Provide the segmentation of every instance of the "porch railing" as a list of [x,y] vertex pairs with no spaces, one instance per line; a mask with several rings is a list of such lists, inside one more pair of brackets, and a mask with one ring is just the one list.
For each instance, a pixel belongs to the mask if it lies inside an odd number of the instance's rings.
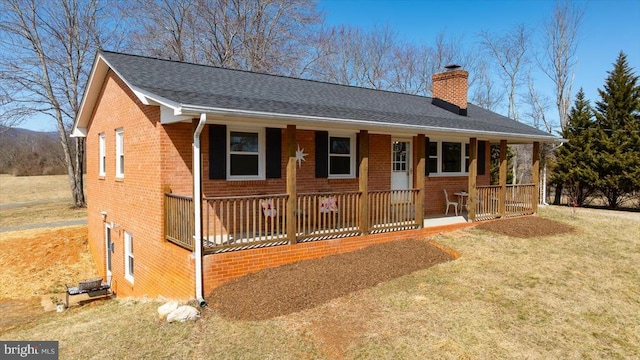
[[533,207],[535,187],[535,184],[521,184],[517,185],[507,185],[505,206],[506,214],[507,216],[526,215],[534,213]]
[[[286,219],[288,194],[279,194],[227,197],[204,197],[203,204],[202,240],[205,253],[211,253],[250,248],[286,244],[290,242],[286,221],[295,221],[295,239],[299,242],[320,240],[357,235],[368,232],[373,233],[402,230],[422,227],[417,221],[415,208],[419,189],[372,191],[367,194],[368,214],[362,214],[361,204],[362,192],[330,192],[297,194],[293,219]],[[193,201],[190,197],[171,194],[165,194],[165,236],[167,240],[188,249],[193,249],[195,231]],[[510,216],[532,214],[535,186],[530,184],[506,186],[504,216]],[[487,220],[500,217],[500,186],[477,186],[476,220]],[[366,223],[367,229],[360,227]]]
[[370,232],[394,231],[417,227],[421,225],[416,223],[416,215],[415,210],[416,198],[419,192],[416,188],[407,190],[373,191],[368,193],[369,215]]
[[500,217],[499,206],[499,195],[501,188],[499,185],[492,185],[488,186],[477,186],[476,189],[477,193],[476,208],[476,220],[488,220]]
[[297,240],[302,242],[353,235],[361,233],[360,224],[360,209],[359,204],[361,193],[356,191],[351,192],[333,192],[311,193],[298,194],[296,204],[296,218]]
[[203,207],[203,246],[205,252],[219,252],[234,249],[276,245],[288,243],[288,239],[286,231],[286,210],[287,194],[276,194],[274,195],[240,196],[232,197],[205,197]]
[[165,236],[166,240],[174,243],[184,248],[193,250],[194,246],[194,210],[193,201],[191,197],[176,195],[168,193],[165,196]]

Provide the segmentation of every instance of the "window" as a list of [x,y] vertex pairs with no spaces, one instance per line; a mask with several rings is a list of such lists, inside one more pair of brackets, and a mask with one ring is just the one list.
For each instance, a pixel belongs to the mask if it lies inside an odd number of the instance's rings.
[[338,178],[343,178],[354,177],[355,169],[355,153],[354,149],[355,139],[355,135],[349,136],[329,136],[329,177]]
[[120,128],[116,130],[116,177],[123,178],[124,176],[124,139],[123,130],[124,129]]
[[428,160],[427,167],[428,165],[429,174],[434,175],[440,174],[453,175],[457,174],[462,175],[468,173],[469,165],[469,144],[460,142],[444,141],[440,142],[436,141],[430,141],[427,151]]
[[465,150],[464,154],[465,160],[465,172],[467,172],[468,174],[469,168],[469,144],[465,144]]
[[442,173],[457,172],[461,172],[462,150],[461,143],[446,142],[442,142]]
[[106,174],[106,140],[105,135],[106,134],[103,133],[99,134],[99,176],[104,177]]
[[244,131],[230,130],[228,133],[228,142],[229,146],[228,153],[228,178],[234,180],[257,180],[264,179],[264,153],[265,155],[264,146],[264,129],[257,131]]
[[437,173],[438,171],[438,143],[436,142],[429,142],[428,155],[428,167],[429,173]]
[[125,236],[124,238],[125,242],[125,277],[129,282],[133,283],[134,279],[134,266],[133,243],[133,238],[131,234],[127,232],[124,232]]

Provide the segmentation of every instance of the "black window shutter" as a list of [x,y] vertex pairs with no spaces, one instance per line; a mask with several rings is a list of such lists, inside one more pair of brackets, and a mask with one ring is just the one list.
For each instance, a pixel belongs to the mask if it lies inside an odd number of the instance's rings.
[[328,132],[324,131],[315,131],[315,151],[316,173],[316,178],[328,178],[328,153],[329,155],[328,143],[329,141]]
[[282,131],[278,128],[266,128],[266,178],[281,178],[281,160],[282,156],[281,149],[282,148],[281,143]]
[[425,175],[428,176],[429,176],[430,172],[429,171],[429,155],[430,141],[429,137],[426,137],[425,140]]
[[226,143],[226,125],[209,125],[209,179],[226,179],[226,155],[227,150]]
[[477,152],[478,150],[477,163],[477,169],[478,175],[484,175],[485,173],[485,164],[486,160],[485,151],[486,142],[484,141],[478,141]]

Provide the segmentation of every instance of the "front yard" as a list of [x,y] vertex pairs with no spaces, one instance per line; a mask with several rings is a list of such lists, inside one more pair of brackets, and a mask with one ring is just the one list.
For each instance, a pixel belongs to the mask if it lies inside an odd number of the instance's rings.
[[[211,303],[197,322],[168,324],[157,319],[158,302],[122,299],[96,302],[59,313],[51,312],[31,317],[0,331],[1,340],[58,340],[62,358],[161,358],[324,359],[527,358],[639,358],[640,336],[640,220],[610,217],[604,212],[595,213],[578,210],[575,217],[568,208],[541,208],[541,217],[568,225],[574,230],[553,235],[522,238],[499,234],[479,227],[437,236],[436,241],[459,252],[460,258],[429,267],[330,299],[300,311],[261,320],[234,320]],[[14,305],[33,301],[29,294],[20,294],[20,300],[5,293],[0,301],[3,315]],[[56,252],[36,253],[27,257],[36,263],[41,256],[55,256]],[[244,298],[260,295],[248,293],[226,301],[244,302]],[[533,228],[548,229],[549,224],[534,224]],[[3,237],[0,243],[20,240]],[[24,277],[25,286],[36,279]],[[11,272],[3,270],[0,278]]]

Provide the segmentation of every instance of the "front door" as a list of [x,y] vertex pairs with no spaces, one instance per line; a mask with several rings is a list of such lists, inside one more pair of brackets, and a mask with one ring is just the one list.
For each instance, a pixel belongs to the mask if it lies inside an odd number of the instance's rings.
[[110,224],[105,223],[105,243],[106,249],[105,247],[106,261],[106,274],[107,280],[106,278],[107,283],[111,283],[112,271],[112,261],[113,245],[111,233],[112,228]]
[[404,190],[412,188],[412,173],[411,150],[411,141],[404,139],[392,139],[392,163],[391,186],[391,190]]

